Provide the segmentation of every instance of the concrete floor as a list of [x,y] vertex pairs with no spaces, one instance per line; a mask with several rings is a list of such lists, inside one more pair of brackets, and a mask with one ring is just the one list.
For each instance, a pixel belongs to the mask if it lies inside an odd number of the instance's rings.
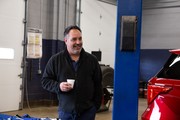
[[[18,115],[23,116],[21,115],[27,114],[33,117],[42,118],[48,117],[51,118],[57,118],[58,114],[57,116],[57,107],[39,107],[35,108],[26,108],[22,110],[16,111],[2,113],[5,114],[14,116],[18,114]],[[112,120],[112,105],[110,105],[110,107],[108,111],[101,112],[97,113],[96,118],[96,120]],[[139,105],[138,120],[141,120],[141,114],[143,113],[147,106],[147,103],[145,98],[139,98]]]

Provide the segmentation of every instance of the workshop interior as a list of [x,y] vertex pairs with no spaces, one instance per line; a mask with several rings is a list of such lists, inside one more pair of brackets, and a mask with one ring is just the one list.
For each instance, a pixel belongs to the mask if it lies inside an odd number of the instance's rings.
[[[96,56],[99,62],[102,73],[103,96],[101,106],[97,113],[96,120],[145,120],[143,114],[148,107],[148,90],[149,80],[165,67],[166,63],[170,58],[171,54],[179,56],[180,52],[170,50],[179,49],[180,41],[180,25],[179,21],[180,17],[179,9],[180,1],[176,0],[117,0],[12,0],[4,0],[0,2],[0,24],[1,28],[0,39],[0,93],[1,97],[0,102],[0,120],[27,119],[57,119],[57,110],[58,102],[56,94],[47,91],[42,88],[40,81],[46,65],[51,56],[63,50],[65,46],[63,33],[65,28],[70,25],[78,25],[82,29],[83,39],[83,47],[88,52]],[[180,116],[173,114],[173,120],[178,120]],[[152,120],[163,120],[157,117]]]

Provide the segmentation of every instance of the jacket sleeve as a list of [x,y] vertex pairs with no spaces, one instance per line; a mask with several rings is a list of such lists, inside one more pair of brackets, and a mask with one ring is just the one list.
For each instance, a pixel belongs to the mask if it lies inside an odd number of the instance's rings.
[[55,72],[56,68],[55,57],[51,57],[46,66],[41,80],[42,87],[47,90],[51,92],[58,93],[60,91],[59,84],[61,84],[57,81],[56,77],[57,79],[56,70]]
[[100,108],[102,101],[103,90],[102,89],[102,74],[100,66],[98,62],[97,61],[96,68],[95,73],[94,73],[95,87],[95,97],[94,102],[95,100],[94,104],[95,102],[95,106],[97,110]]

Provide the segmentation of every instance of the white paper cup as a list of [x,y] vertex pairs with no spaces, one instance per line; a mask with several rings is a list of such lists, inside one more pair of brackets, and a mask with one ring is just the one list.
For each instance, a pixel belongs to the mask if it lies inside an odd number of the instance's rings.
[[73,79],[67,79],[67,81],[70,85],[71,83],[72,88],[74,85],[75,80]]

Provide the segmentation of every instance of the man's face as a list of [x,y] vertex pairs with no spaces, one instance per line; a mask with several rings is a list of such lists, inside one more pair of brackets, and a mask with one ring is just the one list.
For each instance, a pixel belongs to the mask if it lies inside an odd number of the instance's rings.
[[69,34],[66,36],[64,40],[66,44],[67,48],[68,51],[70,55],[79,55],[81,51],[83,42],[82,41],[82,34],[79,30],[75,29],[71,29],[73,30],[70,30]]

